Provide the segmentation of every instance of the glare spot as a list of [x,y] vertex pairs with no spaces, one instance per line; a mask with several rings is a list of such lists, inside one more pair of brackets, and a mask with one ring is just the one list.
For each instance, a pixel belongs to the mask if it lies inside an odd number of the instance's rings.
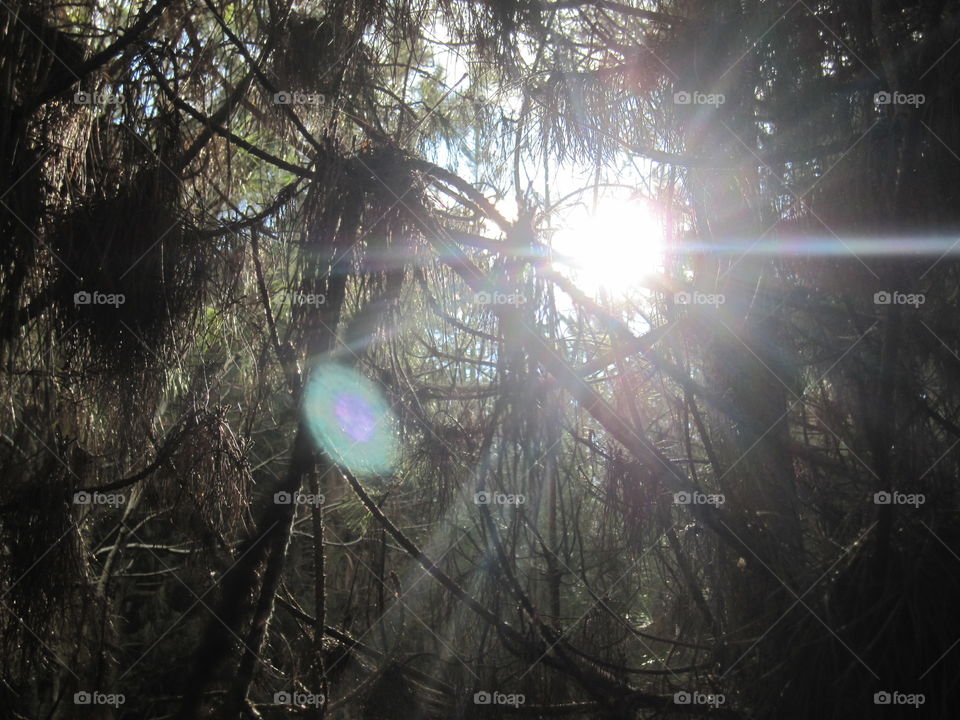
[[306,387],[304,411],[308,427],[314,440],[331,458],[358,477],[388,473],[394,465],[396,449],[393,416],[379,388],[357,372],[336,363],[320,363],[313,368]]
[[560,221],[560,226],[554,236],[553,247],[557,254],[556,267],[564,271],[572,271],[581,290],[596,297],[603,290],[612,295],[623,295],[643,285],[643,278],[649,273],[658,271],[663,262],[665,230],[653,206],[646,201],[610,198],[604,198],[592,212],[580,205],[573,208]]

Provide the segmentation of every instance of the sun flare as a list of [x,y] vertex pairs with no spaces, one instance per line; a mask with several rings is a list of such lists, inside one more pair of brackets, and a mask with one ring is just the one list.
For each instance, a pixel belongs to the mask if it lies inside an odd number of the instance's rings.
[[589,210],[582,205],[575,206],[561,220],[562,224],[554,234],[555,267],[574,276],[580,288],[591,295],[623,296],[640,287],[639,281],[648,273],[655,271],[661,266],[664,247],[664,230],[660,220],[652,207],[643,200],[609,198],[600,200],[595,209]]

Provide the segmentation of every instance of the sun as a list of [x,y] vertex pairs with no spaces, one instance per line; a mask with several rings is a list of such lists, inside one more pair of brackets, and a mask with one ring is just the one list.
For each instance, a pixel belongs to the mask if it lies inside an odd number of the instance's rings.
[[588,209],[581,204],[573,207],[560,220],[560,226],[553,235],[554,267],[575,279],[579,288],[594,297],[605,295],[609,297],[624,296],[641,287],[643,276],[659,270],[663,262],[664,244],[664,227],[654,208],[647,200],[610,197],[599,201],[594,209]]

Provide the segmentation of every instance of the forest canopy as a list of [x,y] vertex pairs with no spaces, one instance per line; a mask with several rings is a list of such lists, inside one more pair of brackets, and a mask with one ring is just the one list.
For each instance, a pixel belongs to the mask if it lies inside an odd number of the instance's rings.
[[960,267],[960,3],[943,0],[717,0],[145,0],[0,2],[0,384],[0,716],[20,719],[307,718],[382,720],[424,718],[955,718],[960,707],[960,535],[957,476],[960,465]]

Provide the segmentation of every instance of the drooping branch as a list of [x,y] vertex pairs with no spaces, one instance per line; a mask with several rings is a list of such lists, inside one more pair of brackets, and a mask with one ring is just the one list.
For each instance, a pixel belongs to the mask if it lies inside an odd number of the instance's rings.
[[593,697],[606,704],[626,703],[632,706],[663,709],[673,702],[671,697],[636,691],[591,668],[580,665],[563,656],[551,653],[551,648],[538,644],[532,646],[527,639],[468,594],[440,568],[387,517],[352,474],[342,467],[340,471],[359,499],[379,524],[387,530],[408,554],[419,562],[426,571],[460,601],[491,626],[508,641],[507,647],[516,646],[530,660],[542,662],[571,676]]
[[149,55],[145,55],[145,60],[161,90],[167,98],[174,106],[191,116],[204,126],[248,153],[280,169],[284,170],[302,178],[311,178],[315,175],[312,171],[281,159],[256,146],[215,122],[210,117],[198,110],[178,96],[170,87],[161,71]]
[[112,44],[95,54],[75,68],[62,68],[51,81],[30,100],[26,107],[28,113],[61,94],[90,74],[105,65],[116,57],[139,38],[154,21],[155,21],[174,0],[159,0],[118,39]]

